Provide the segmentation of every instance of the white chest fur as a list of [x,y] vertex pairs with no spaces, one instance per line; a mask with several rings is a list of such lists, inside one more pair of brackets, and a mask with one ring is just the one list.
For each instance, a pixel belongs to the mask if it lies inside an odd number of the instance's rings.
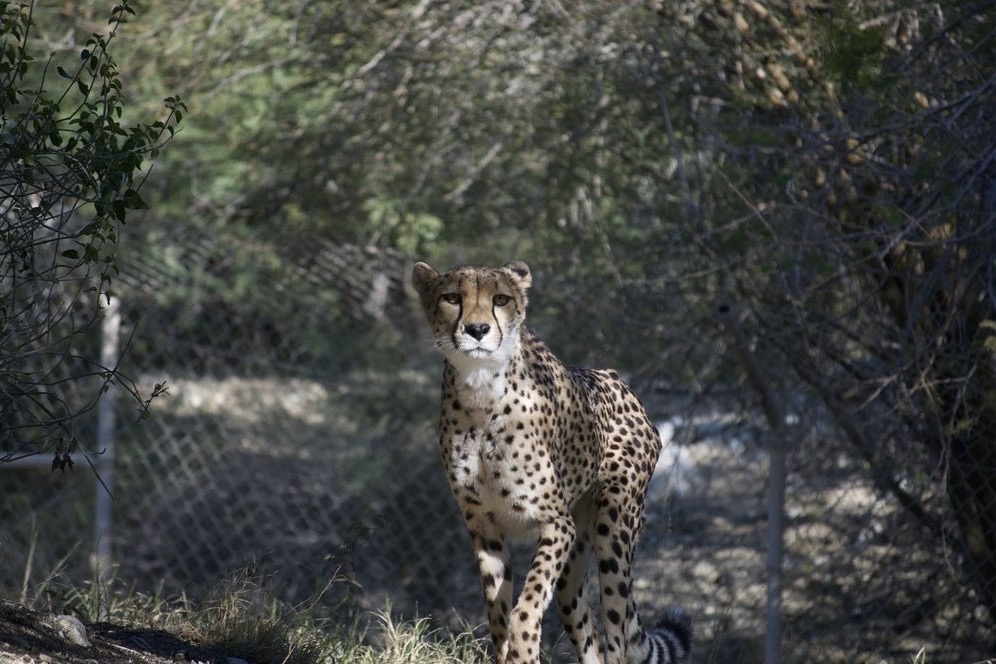
[[530,497],[539,484],[556,484],[552,468],[534,447],[535,435],[518,425],[532,412],[532,401],[504,391],[505,377],[503,373],[498,376],[499,390],[491,383],[473,389],[470,383],[462,384],[457,391],[455,399],[449,402],[445,416],[452,425],[443,444],[443,457],[453,486],[471,492],[483,511],[489,514],[510,534],[522,534],[532,528],[541,517]]
[[470,408],[487,412],[497,407],[505,393],[506,385],[505,369],[481,366],[471,369],[462,375],[458,375],[457,384],[459,398]]

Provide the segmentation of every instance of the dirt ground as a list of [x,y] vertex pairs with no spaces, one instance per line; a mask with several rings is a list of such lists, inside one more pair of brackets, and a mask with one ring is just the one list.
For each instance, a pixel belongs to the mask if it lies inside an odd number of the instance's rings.
[[72,640],[83,642],[78,631],[69,632],[72,628],[60,629],[56,616],[47,616],[7,602],[0,601],[0,664],[175,664],[179,662],[189,662],[217,664],[232,664],[235,660],[209,652],[195,644],[189,643],[163,630],[126,628],[106,623],[84,625],[82,634],[90,645],[79,645]]

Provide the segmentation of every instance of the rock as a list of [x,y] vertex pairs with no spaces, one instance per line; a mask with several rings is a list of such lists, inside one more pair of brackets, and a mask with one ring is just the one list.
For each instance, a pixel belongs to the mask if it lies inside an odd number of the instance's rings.
[[91,644],[87,637],[85,628],[82,622],[74,616],[68,615],[59,615],[52,618],[51,625],[56,632],[64,639],[73,644],[84,647],[91,647]]

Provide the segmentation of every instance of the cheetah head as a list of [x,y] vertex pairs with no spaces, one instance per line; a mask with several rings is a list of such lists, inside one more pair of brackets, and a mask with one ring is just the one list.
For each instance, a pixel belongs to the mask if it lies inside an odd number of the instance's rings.
[[419,295],[438,347],[456,369],[482,368],[486,365],[504,363],[514,351],[520,328],[524,321],[527,298],[526,292],[531,282],[530,270],[524,262],[512,261],[498,268],[470,266],[462,266],[441,274],[426,263],[419,262],[413,268],[413,283]]

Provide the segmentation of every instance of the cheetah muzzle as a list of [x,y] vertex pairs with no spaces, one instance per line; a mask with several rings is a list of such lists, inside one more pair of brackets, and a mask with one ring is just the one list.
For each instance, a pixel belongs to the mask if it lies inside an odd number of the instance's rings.
[[[669,610],[655,629],[642,628],[632,595],[631,562],[642,517],[645,494],[661,449],[661,439],[638,399],[614,371],[567,368],[524,325],[531,274],[527,264],[515,261],[498,268],[463,266],[442,274],[423,262],[414,265],[413,280],[439,349],[445,357],[440,428],[441,454],[448,480],[468,527],[484,593],[494,649],[499,664],[539,662],[541,617],[556,594],[564,627],[576,648],[580,664],[621,663],[671,664],[687,660],[692,635],[689,617],[679,610]],[[536,550],[516,603],[512,603],[512,575],[506,535],[535,534]],[[592,552],[597,563],[603,636],[593,618],[586,580],[587,561]]]

